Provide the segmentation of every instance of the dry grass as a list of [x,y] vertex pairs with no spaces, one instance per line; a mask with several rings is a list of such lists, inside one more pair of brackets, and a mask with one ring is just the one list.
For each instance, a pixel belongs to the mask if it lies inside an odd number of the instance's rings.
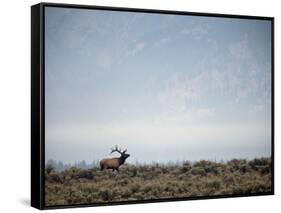
[[235,159],[226,163],[219,163],[208,161],[201,161],[191,164],[187,162],[180,166],[170,166],[162,165],[144,166],[124,165],[120,168],[120,172],[102,171],[98,168],[85,170],[74,168],[59,172],[54,170],[53,168],[47,167],[45,172],[46,178],[45,190],[46,194],[45,201],[47,206],[105,202],[116,201],[139,200],[202,196],[223,195],[231,195],[249,193],[264,193],[272,191],[271,176],[271,160],[268,158],[260,158],[249,161]]

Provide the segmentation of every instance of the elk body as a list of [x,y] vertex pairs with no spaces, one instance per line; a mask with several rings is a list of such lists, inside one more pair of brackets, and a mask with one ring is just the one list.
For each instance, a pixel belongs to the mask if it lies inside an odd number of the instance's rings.
[[119,167],[123,164],[124,164],[126,159],[130,156],[130,154],[126,154],[126,149],[123,151],[122,152],[120,148],[119,150],[117,144],[114,149],[112,149],[110,154],[114,152],[118,152],[121,156],[118,158],[119,157],[114,158],[102,159],[100,162],[100,166],[101,170],[106,169],[110,169],[119,171]]

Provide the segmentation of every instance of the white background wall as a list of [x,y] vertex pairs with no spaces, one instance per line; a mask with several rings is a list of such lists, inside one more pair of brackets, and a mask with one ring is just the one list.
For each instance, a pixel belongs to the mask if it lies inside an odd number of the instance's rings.
[[[34,212],[37,211],[29,206],[30,194],[30,6],[40,1],[29,0],[7,1],[1,1],[0,8],[0,103],[0,212]],[[279,58],[280,52],[280,44],[278,40],[280,32],[280,6],[277,0],[257,0],[253,1],[239,0],[214,0],[210,1],[206,0],[169,0],[101,0],[97,1],[83,0],[51,1],[54,2],[98,5],[128,7],[157,9],[180,10],[184,11],[235,14],[244,14],[266,16],[275,16],[275,36],[276,40],[275,49],[275,73],[276,109],[280,108],[281,102],[280,92],[281,87],[280,62]],[[130,205],[73,209],[59,210],[62,212],[124,212],[145,212],[149,211],[166,212],[225,212],[256,212],[254,213],[263,212],[276,211],[280,204],[280,168],[279,163],[281,159],[280,147],[278,143],[280,124],[281,120],[279,111],[276,110],[275,122],[276,124],[275,147],[276,177],[276,196],[271,196],[193,201]]]

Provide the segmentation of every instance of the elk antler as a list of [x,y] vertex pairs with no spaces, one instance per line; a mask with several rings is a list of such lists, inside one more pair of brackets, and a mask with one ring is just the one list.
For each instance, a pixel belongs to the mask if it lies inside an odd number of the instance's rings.
[[117,145],[115,145],[115,148],[111,148],[111,150],[110,154],[116,151],[117,152],[122,155],[121,149],[119,147],[119,150]]

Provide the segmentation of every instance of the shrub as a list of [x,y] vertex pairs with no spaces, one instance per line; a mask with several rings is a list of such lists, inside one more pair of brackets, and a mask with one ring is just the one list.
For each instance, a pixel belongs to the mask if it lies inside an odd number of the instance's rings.
[[76,177],[80,178],[93,179],[94,176],[91,170],[81,170],[80,172],[79,170],[76,176]]
[[184,173],[188,172],[192,167],[190,163],[191,162],[185,161],[187,162],[184,162],[181,168],[181,172]]
[[133,199],[134,198],[138,200],[142,200],[145,199],[144,195],[141,193],[137,193],[133,195]]
[[131,190],[130,190],[126,188],[126,189],[123,190],[121,196],[122,198],[126,198],[126,199],[131,196],[132,192],[131,194]]
[[50,174],[54,169],[53,165],[49,164],[45,167],[47,168],[45,169],[47,174]]
[[239,167],[239,171],[243,173],[250,172],[251,170],[251,166],[250,166],[247,164],[243,164]]
[[136,183],[133,183],[131,186],[131,192],[134,193],[138,192],[140,188],[140,184]]
[[243,160],[239,159],[232,159],[232,160],[228,162],[228,164],[231,168],[232,173],[234,171],[235,171],[239,170],[241,165],[243,165],[247,163],[246,160],[242,159]]
[[265,174],[271,172],[271,159],[265,158],[256,158],[252,160],[248,163],[251,167],[253,169],[262,173],[263,174]]
[[118,185],[123,186],[127,186],[125,185],[129,184],[129,180],[127,179],[121,179],[118,183]]
[[148,192],[152,191],[153,188],[152,185],[145,185],[142,189],[143,192],[148,193]]
[[221,186],[221,181],[217,180],[210,180],[212,181],[208,181],[206,185],[208,189],[210,187],[211,188],[215,188],[217,191]]
[[46,180],[49,180],[51,182],[58,183],[62,183],[62,181],[63,183],[62,178],[59,173],[53,172],[52,173],[48,175],[48,179]]
[[190,173],[190,174],[194,175],[198,175],[205,176],[206,174],[204,169],[200,167],[194,167],[189,171]]
[[102,189],[101,191],[100,189],[99,196],[101,196],[102,200],[107,201],[113,200],[112,199],[112,193],[110,189]]
[[201,160],[197,162],[195,162],[193,166],[196,167],[205,167],[209,165],[210,163],[210,161],[205,160]]
[[137,174],[138,172],[136,167],[133,167],[131,170],[130,176],[133,177],[137,176]]
[[271,164],[271,160],[268,158],[264,158],[264,157],[262,158],[256,158],[250,161],[249,160],[249,165],[253,167],[256,166],[262,166],[269,165]]
[[267,165],[262,165],[264,166],[255,166],[255,170],[256,170],[262,173],[262,174],[266,174],[270,172],[271,168]]
[[234,184],[235,180],[236,179],[232,176],[234,175],[227,175],[223,177],[223,182],[227,185],[229,185]]

